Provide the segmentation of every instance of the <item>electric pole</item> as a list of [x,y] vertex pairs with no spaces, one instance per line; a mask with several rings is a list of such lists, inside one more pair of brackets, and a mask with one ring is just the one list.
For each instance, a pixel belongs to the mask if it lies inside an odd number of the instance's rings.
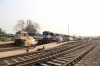
[[68,26],[68,43],[69,41],[69,24]]

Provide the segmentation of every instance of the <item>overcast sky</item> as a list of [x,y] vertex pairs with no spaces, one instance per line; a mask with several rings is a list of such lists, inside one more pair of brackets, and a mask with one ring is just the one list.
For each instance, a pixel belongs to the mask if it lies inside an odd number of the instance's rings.
[[7,33],[16,33],[13,30],[13,25],[14,27],[18,20],[22,20],[27,21],[25,20],[30,19],[34,22],[40,23],[39,24],[41,28],[41,34],[44,31],[49,31],[57,33],[68,34],[68,24],[69,26],[69,34],[71,35],[75,35],[80,36],[78,35],[85,36],[100,36],[100,0],[0,0],[0,29],[1,27],[4,31],[5,29]]

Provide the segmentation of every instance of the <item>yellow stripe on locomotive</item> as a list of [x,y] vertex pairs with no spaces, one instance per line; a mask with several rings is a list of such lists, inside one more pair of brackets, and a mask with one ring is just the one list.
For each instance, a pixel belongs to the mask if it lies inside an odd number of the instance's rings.
[[27,39],[28,36],[20,36],[20,39]]

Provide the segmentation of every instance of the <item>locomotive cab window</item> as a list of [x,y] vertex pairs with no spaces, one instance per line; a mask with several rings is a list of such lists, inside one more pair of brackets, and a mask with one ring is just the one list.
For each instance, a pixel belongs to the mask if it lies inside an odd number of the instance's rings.
[[22,36],[27,36],[27,34],[26,33],[22,33]]

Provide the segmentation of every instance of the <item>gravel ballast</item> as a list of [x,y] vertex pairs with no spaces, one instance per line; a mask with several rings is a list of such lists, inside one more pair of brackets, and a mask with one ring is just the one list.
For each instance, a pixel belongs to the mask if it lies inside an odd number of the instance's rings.
[[82,59],[77,63],[76,62],[75,66],[100,66],[100,41],[99,44],[90,52]]

